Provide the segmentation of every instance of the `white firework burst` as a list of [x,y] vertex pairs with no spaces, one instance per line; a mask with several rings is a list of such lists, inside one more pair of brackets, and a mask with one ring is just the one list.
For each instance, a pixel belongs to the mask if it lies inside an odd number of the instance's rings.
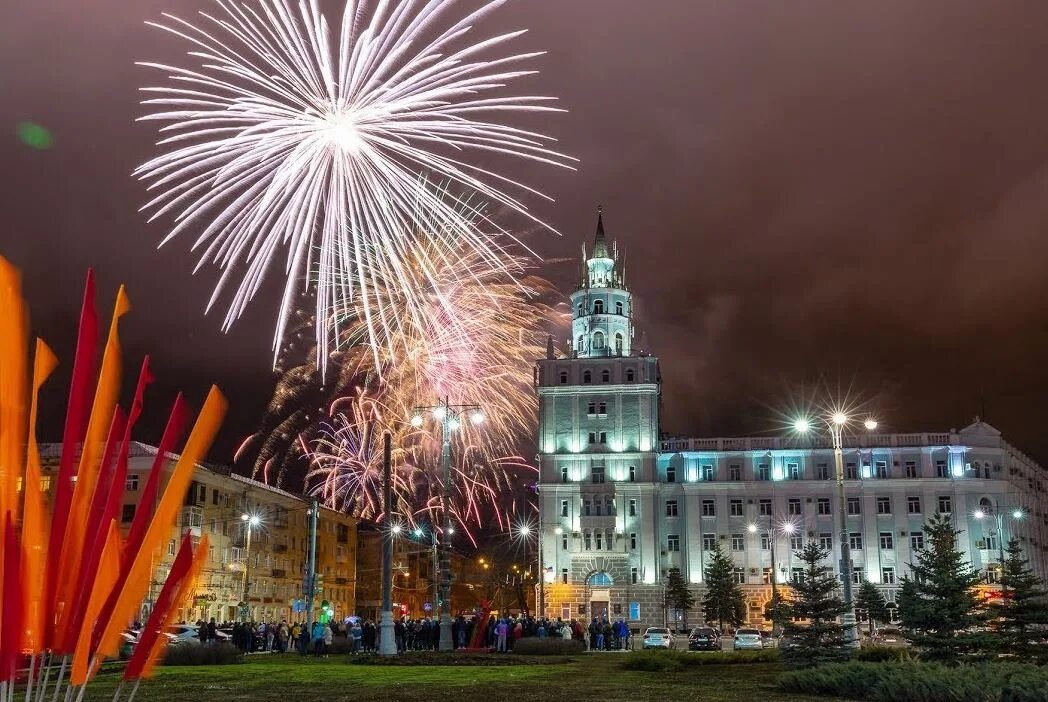
[[540,223],[517,197],[538,191],[465,159],[466,154],[490,153],[570,168],[575,160],[549,148],[553,138],[496,121],[510,114],[559,111],[548,97],[504,94],[505,85],[534,71],[518,67],[543,52],[503,54],[499,50],[525,32],[515,31],[469,43],[474,24],[507,0],[493,0],[455,20],[452,0],[347,0],[337,38],[315,1],[259,0],[249,3],[214,0],[220,11],[194,24],[166,14],[167,23],[150,23],[191,43],[196,68],[142,63],[167,72],[170,84],[145,89],[152,112],[140,119],[162,122],[161,154],[135,170],[156,194],[143,209],[175,216],[176,224],[162,243],[193,229],[198,232],[193,250],[201,250],[198,268],[211,261],[223,270],[207,308],[213,307],[226,285],[238,278],[222,327],[228,330],[254,296],[274,258],[286,249],[285,288],[273,345],[278,351],[293,299],[304,284],[316,285],[318,347],[330,350],[339,342],[337,323],[353,301],[363,316],[373,350],[397,332],[386,327],[379,309],[391,286],[407,288],[406,254],[424,247],[448,258],[465,249],[499,271],[513,264],[500,242],[510,235],[471,204],[481,200],[519,212]]

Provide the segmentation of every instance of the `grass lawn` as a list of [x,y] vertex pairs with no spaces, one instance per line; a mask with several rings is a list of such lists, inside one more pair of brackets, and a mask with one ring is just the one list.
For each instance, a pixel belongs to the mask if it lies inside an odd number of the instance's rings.
[[[349,665],[342,656],[321,660],[299,657],[253,656],[240,665],[159,668],[154,680],[143,682],[135,699],[144,702],[258,702],[262,700],[288,700],[363,701],[384,700],[412,702],[533,702],[540,699],[573,702],[581,700],[656,700],[660,702],[699,699],[713,702],[743,700],[750,702],[825,700],[829,698],[782,694],[774,685],[780,666],[772,664],[698,666],[678,673],[651,673],[620,670],[625,654],[588,654],[577,656],[573,662],[544,665],[489,666],[383,666]],[[86,699],[95,702],[112,699],[115,678],[101,675],[88,689]]]

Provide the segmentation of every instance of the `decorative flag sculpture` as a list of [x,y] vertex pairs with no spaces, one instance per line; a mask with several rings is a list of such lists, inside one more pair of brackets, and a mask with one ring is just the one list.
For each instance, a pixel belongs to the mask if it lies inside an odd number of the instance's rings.
[[[120,534],[118,512],[126,476],[132,430],[142,410],[146,388],[153,380],[147,357],[143,362],[130,409],[119,407],[122,360],[118,321],[132,308],[122,286],[118,292],[100,368],[96,368],[95,349],[99,339],[93,275],[88,272],[68,400],[61,452],[50,511],[36,437],[37,394],[59,362],[45,342],[37,338],[30,356],[28,311],[22,295],[20,273],[0,256],[0,606],[0,702],[13,700],[16,683],[25,686],[25,700],[59,699],[79,701],[104,660],[117,655],[122,635],[145,599],[152,574],[152,555],[168,539],[197,463],[204,458],[226,411],[226,399],[213,386],[179,455],[173,452],[188,423],[189,413],[181,394],[176,397],[136,514],[125,537]],[[196,546],[188,533],[183,537],[176,559],[122,678],[134,683],[129,702],[142,678],[149,677],[169,638],[159,635],[191,592],[209,545],[205,536]]]

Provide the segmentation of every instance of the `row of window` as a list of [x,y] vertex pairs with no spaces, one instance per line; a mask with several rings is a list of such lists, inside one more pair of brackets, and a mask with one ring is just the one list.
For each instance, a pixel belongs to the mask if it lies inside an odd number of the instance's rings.
[[[592,371],[587,369],[582,372],[582,384],[593,384],[593,375]],[[625,370],[625,382],[632,383],[636,381],[636,373],[634,369],[630,368]],[[600,371],[601,383],[611,383],[611,373],[609,369],[604,369]],[[566,386],[569,382],[569,374],[565,369],[559,372],[559,383]],[[580,344],[582,338],[580,336]],[[603,348],[603,346],[596,348]]]
[[[598,299],[593,302],[593,314],[605,314],[605,305],[603,299]],[[624,303],[621,301],[616,301],[614,305],[614,314],[621,316],[624,316]],[[576,307],[577,315],[579,317],[584,316],[585,310],[585,304],[580,301]]]
[[[866,479],[887,479],[895,477],[887,461],[882,460],[872,463],[862,463],[861,471],[855,462],[846,463],[844,469],[844,477],[849,480]],[[802,480],[803,472],[798,462],[788,462],[773,471],[769,463],[759,463],[754,469],[754,479],[759,481],[780,480]],[[701,464],[693,475],[684,477],[691,480],[716,481],[716,473],[714,464]],[[821,462],[814,465],[814,480],[830,480],[835,478],[835,474],[828,463]],[[743,464],[729,464],[728,469],[728,481],[743,481]],[[905,461],[903,474],[905,478],[919,478],[919,467],[917,461]],[[947,478],[951,477],[947,462],[938,459],[935,463],[935,478]],[[678,482],[678,470],[676,466],[670,465],[665,468],[666,482],[671,483]],[[984,478],[990,479],[990,467],[987,463],[983,468]]]
[[[745,533],[735,533],[730,535],[730,550],[737,552],[745,551],[746,537]],[[892,532],[879,532],[879,546],[881,550],[895,550],[895,540]],[[830,552],[833,548],[833,534],[828,532],[822,532],[816,537],[820,548]],[[801,551],[805,545],[805,534],[793,534],[788,537],[790,551]],[[858,532],[850,532],[849,537],[849,548],[854,551],[864,550],[863,535]],[[704,551],[714,550],[720,538],[717,534],[705,533],[702,537],[702,547]],[[680,552],[680,534],[668,534],[666,538],[666,552]],[[924,533],[911,533],[910,544],[912,550],[922,550],[924,546]],[[771,538],[769,532],[760,533],[760,550],[771,551]],[[631,538],[631,549],[635,548],[636,538]],[[566,549],[566,538],[563,543]]]
[[[880,515],[892,515],[892,498],[885,496],[875,497],[876,513]],[[922,497],[917,496],[906,496],[907,513],[918,515],[923,513]],[[787,503],[787,514],[793,516],[804,516],[804,511],[802,498],[788,498]],[[816,514],[823,516],[833,515],[831,498],[816,498]],[[850,497],[846,499],[846,511],[848,515],[860,515],[862,511],[862,498]],[[702,499],[700,513],[702,517],[716,517],[716,502],[712,499]],[[729,502],[729,516],[744,517],[744,500],[732,498]],[[773,516],[773,501],[769,498],[758,499],[758,515],[763,516]],[[937,496],[937,511],[941,513],[952,513],[952,496]],[[679,514],[678,500],[668,500],[665,504],[665,516],[676,518]],[[631,505],[637,501],[630,500]]]

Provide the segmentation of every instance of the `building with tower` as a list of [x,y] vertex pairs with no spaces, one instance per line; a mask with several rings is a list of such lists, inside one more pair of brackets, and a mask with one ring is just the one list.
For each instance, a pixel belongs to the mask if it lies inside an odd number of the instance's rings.
[[[583,249],[581,279],[570,296],[573,321],[568,353],[558,355],[550,344],[546,358],[537,361],[540,558],[544,582],[537,602],[546,617],[626,619],[634,629],[679,622],[681,616],[664,605],[664,580],[669,569],[678,567],[700,601],[708,552],[719,544],[735,561],[735,578],[744,589],[750,624],[761,625],[773,578],[785,588],[798,567],[794,555],[811,539],[832,551],[829,561],[839,572],[840,534],[833,450],[829,435],[725,438],[669,438],[660,433],[661,382],[658,359],[635,346],[633,306],[618,248],[608,243],[600,210],[592,250]],[[853,584],[867,580],[880,586],[891,604],[916,552],[925,546],[921,525],[935,512],[949,513],[962,531],[960,540],[973,566],[984,574],[984,596],[993,598],[1002,549],[1010,538],[1019,538],[1035,571],[1048,580],[1048,471],[1005,441],[997,429],[977,418],[968,427],[935,433],[880,434],[855,432],[844,436],[845,508]],[[692,626],[702,621],[701,605],[687,617]]]

